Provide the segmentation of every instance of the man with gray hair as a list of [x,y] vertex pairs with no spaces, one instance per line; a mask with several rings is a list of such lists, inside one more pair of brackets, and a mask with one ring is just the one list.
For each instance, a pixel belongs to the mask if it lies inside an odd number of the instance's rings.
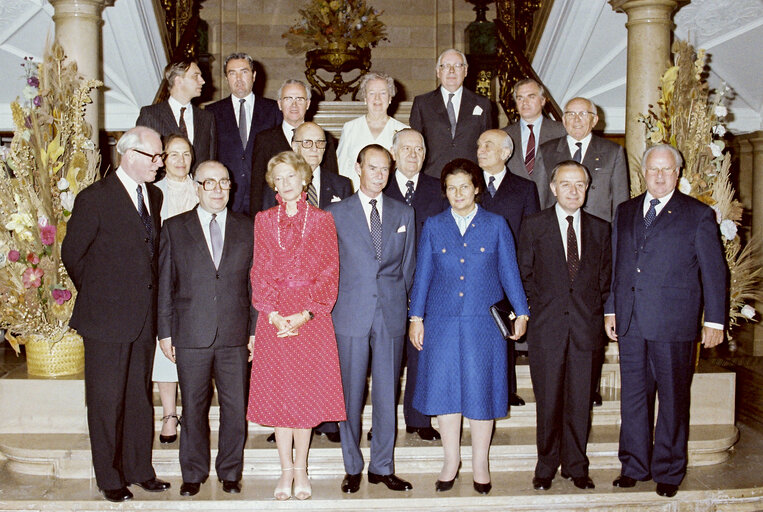
[[[295,129],[305,122],[306,113],[310,106],[311,98],[311,91],[302,80],[286,79],[278,90],[278,107],[283,115],[283,123],[259,133],[254,142],[250,199],[250,214],[253,218],[256,213],[268,207],[263,203],[267,198],[265,194],[265,177],[268,161],[277,154],[284,151],[290,151]],[[322,171],[338,174],[338,168],[336,152],[336,144],[330,134],[326,134],[326,142],[324,158],[321,167]]]
[[206,109],[214,114],[217,133],[217,159],[229,170],[233,184],[230,201],[230,210],[249,215],[253,148],[255,137],[259,132],[280,125],[284,119],[275,101],[264,97],[255,97],[253,87],[256,76],[254,61],[247,53],[232,53],[226,57],[223,67],[231,95],[207,106]]
[[415,97],[413,103],[410,116],[410,126],[422,134],[427,146],[430,150],[424,166],[425,173],[438,179],[445,164],[456,158],[464,158],[477,162],[475,144],[482,132],[493,127],[492,108],[489,100],[463,87],[463,83],[468,71],[467,59],[463,53],[455,49],[448,49],[440,54],[435,69],[440,86],[435,90]]

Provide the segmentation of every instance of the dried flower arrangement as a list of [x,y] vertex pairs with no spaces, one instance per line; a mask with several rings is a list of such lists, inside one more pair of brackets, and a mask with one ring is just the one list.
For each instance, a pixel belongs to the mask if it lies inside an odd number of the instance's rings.
[[671,144],[679,150],[684,158],[684,167],[678,186],[679,190],[711,206],[716,213],[730,275],[729,293],[730,297],[728,332],[743,319],[752,320],[756,312],[752,304],[763,299],[763,270],[755,262],[760,243],[752,238],[744,247],[737,231],[742,221],[743,207],[735,197],[735,191],[730,179],[731,157],[722,138],[726,132],[723,122],[728,110],[724,104],[728,90],[724,87],[711,98],[709,87],[704,77],[706,62],[705,50],[696,51],[688,42],[676,40],[672,48],[675,63],[662,75],[659,88],[661,93],[656,109],[650,109],[646,115],[640,115],[640,119],[646,126],[647,146],[662,143]]

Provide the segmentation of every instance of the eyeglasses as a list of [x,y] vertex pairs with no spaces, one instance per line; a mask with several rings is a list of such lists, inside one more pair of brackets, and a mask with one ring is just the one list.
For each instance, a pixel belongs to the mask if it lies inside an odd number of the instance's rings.
[[569,111],[565,111],[563,116],[569,120],[573,120],[577,118],[585,122],[589,117],[592,118],[596,115],[594,112],[587,111],[577,112]]
[[164,154],[160,153],[153,154],[145,152],[136,148],[130,148],[134,151],[150,158],[152,163],[155,163],[157,160],[160,161],[163,159],[163,155]]
[[424,152],[424,147],[422,146],[412,146],[404,145],[400,147],[400,151],[403,153],[409,153],[414,152],[417,154],[423,154]]
[[300,143],[303,148],[307,149],[312,148],[314,143],[317,149],[325,149],[326,147],[327,141],[324,139],[315,140],[315,141],[307,139],[302,140],[298,140],[294,139],[292,142]]
[[295,102],[299,105],[302,105],[306,103],[307,99],[308,98],[302,97],[297,97],[287,96],[281,98],[281,101],[287,104],[290,104]]
[[646,169],[646,173],[653,176],[661,174],[664,175],[669,175],[673,173],[677,169],[673,168],[657,168],[651,167]]
[[219,184],[220,190],[230,190],[232,185],[231,179],[225,179],[217,180],[210,178],[203,181],[195,181],[202,186],[205,191],[213,191]]
[[459,71],[467,67],[467,64],[461,63],[457,63],[459,64],[441,64],[437,67],[442,70],[454,71],[458,70]]

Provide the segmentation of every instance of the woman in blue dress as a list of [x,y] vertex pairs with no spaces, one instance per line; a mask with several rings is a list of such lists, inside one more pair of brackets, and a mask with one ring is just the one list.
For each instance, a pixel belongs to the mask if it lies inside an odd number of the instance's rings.
[[418,248],[416,275],[411,295],[409,336],[414,347],[420,351],[418,375],[413,406],[425,415],[437,415],[444,451],[444,464],[435,486],[437,491],[446,491],[452,488],[460,466],[460,433],[463,415],[471,421],[473,484],[477,492],[487,494],[491,488],[488,457],[494,420],[508,414],[507,347],[489,312],[490,306],[502,299],[505,293],[518,316],[513,339],[519,339],[525,332],[529,311],[517,264],[512,234],[504,218],[480,208],[477,203],[484,183],[481,168],[467,159],[456,159],[445,165],[441,175],[441,186],[452,207],[426,221]]

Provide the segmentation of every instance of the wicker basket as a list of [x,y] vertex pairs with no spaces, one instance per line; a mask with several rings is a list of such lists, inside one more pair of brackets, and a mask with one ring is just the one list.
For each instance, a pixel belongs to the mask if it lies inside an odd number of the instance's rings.
[[65,334],[61,340],[53,344],[49,343],[45,338],[37,335],[30,336],[25,339],[27,370],[29,375],[48,377],[55,377],[78,374],[84,370],[84,346],[81,336],[72,330]]

